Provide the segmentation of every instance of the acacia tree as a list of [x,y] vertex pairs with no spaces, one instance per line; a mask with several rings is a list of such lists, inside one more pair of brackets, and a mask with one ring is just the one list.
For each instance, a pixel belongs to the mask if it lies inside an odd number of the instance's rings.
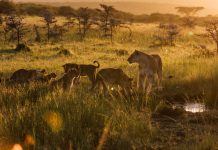
[[194,16],[200,11],[204,9],[204,7],[177,7],[174,9],[176,9],[178,13],[182,14],[184,17],[183,19],[184,25],[185,26],[192,28],[195,26],[195,21]]
[[20,42],[25,34],[27,30],[27,28],[26,28],[24,23],[23,22],[23,18],[19,16],[13,15],[6,17],[6,28],[5,28],[7,32],[8,30],[12,31],[13,37],[16,37],[17,41],[17,45],[21,44],[20,43]]
[[5,18],[4,20],[2,16],[0,16],[0,26],[2,26],[3,31],[0,33],[3,33],[4,38],[4,42],[8,41],[7,40],[7,36],[10,31],[5,23]]
[[45,24],[46,22],[47,32],[47,39],[49,42],[50,38],[50,33],[51,25],[57,22],[57,20],[56,20],[54,15],[49,11],[45,11],[47,12],[44,12],[43,16]]
[[94,22],[94,20],[92,18],[92,13],[90,9],[86,7],[87,8],[80,8],[78,9],[76,14],[76,18],[78,22],[78,33],[80,36],[81,40],[82,40],[86,37],[87,33],[91,26]]
[[120,27],[128,29],[130,33],[129,35],[130,39],[132,35],[132,32],[129,26],[126,25],[126,23],[116,18],[115,13],[118,11],[112,7],[114,6],[109,6],[102,4],[100,4],[101,9],[97,9],[97,10],[100,14],[99,13],[100,19],[99,17],[100,23],[99,25],[103,32],[103,36],[106,37],[110,37],[111,41],[112,42],[113,42],[114,32],[117,27]]
[[208,37],[210,37],[216,44],[217,54],[218,52],[218,19],[213,19],[215,20],[208,21],[206,24],[206,29]]
[[112,25],[114,21],[113,17],[113,13],[115,9],[114,10],[113,6],[109,6],[102,4],[100,4],[101,10],[98,9],[98,10],[100,13],[100,19],[101,23],[100,26],[104,33],[104,36],[108,36],[111,29],[113,25]]

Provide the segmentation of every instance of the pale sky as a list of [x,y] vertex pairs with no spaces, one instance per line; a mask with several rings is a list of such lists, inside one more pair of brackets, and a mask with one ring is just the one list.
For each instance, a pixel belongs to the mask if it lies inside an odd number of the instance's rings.
[[139,2],[143,2],[160,3],[176,4],[183,5],[194,5],[194,6],[198,5],[205,6],[205,7],[217,9],[218,7],[218,0],[13,0],[16,1],[38,1],[43,2],[41,1],[53,2],[51,1],[60,2],[67,2],[65,1],[70,2],[117,2],[120,1],[118,2],[126,1]]
[[[176,13],[175,7],[178,6],[201,6],[206,8],[202,11],[201,11],[199,15],[218,14],[218,0],[14,0],[12,1],[19,2],[48,2],[52,3],[53,2],[57,3],[74,2],[98,2],[96,3],[108,2],[145,2],[143,5],[139,4],[136,5],[132,4],[131,6],[131,4],[127,6],[125,3],[122,5],[119,3],[119,7],[118,8],[116,4],[111,4],[120,10],[124,11],[128,11],[132,13],[138,14],[155,12],[166,13]],[[81,6],[85,7],[85,3]],[[73,4],[72,7],[74,6]],[[88,7],[91,5],[87,6]]]

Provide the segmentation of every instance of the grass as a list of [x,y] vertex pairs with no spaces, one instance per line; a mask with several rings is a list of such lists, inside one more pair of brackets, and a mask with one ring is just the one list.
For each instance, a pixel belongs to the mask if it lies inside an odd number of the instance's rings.
[[[135,24],[132,26],[133,32],[132,40],[129,39],[127,30],[117,30],[113,43],[106,39],[99,38],[99,36],[94,29],[89,33],[85,41],[79,41],[74,29],[67,33],[62,41],[36,43],[32,41],[34,38],[31,33],[24,39],[33,51],[29,53],[15,53],[11,50],[15,47],[15,43],[0,43],[0,71],[4,73],[4,78],[9,78],[14,71],[21,68],[44,68],[49,72],[56,72],[59,78],[63,73],[62,65],[69,62],[84,63],[92,63],[95,59],[100,62],[101,68],[110,67],[118,67],[123,69],[129,76],[134,77],[134,87],[136,87],[137,79],[137,66],[128,64],[127,59],[129,55],[136,49],[149,53],[156,53],[160,54],[163,60],[163,91],[154,94],[148,98],[147,105],[144,109],[139,110],[140,100],[137,96],[133,99],[121,97],[99,96],[97,92],[93,93],[89,91],[90,83],[87,78],[83,78],[81,84],[73,89],[72,93],[64,93],[60,89],[51,93],[49,90],[49,85],[34,84],[29,87],[15,87],[0,85],[0,145],[9,147],[16,143],[20,144],[25,149],[74,149],[155,149],[159,148],[182,149],[215,149],[217,145],[217,135],[212,128],[217,129],[216,113],[209,113],[210,119],[202,123],[199,123],[200,118],[208,118],[207,114],[186,114],[181,118],[175,119],[164,116],[156,118],[153,115],[161,105],[165,106],[165,101],[171,99],[174,101],[198,101],[203,102],[209,107],[214,108],[218,108],[217,101],[218,61],[216,56],[211,58],[201,57],[193,57],[197,50],[192,46],[202,43],[212,50],[214,46],[210,41],[186,34],[190,32],[196,33],[200,33],[205,30],[199,27],[193,30],[183,29],[174,47],[150,47],[152,40],[152,35],[155,31],[156,24]],[[72,56],[60,56],[56,54],[63,49],[71,50]],[[31,18],[27,17],[26,22],[32,24],[40,18]],[[128,52],[128,55],[118,55],[118,50],[124,50]],[[199,130],[193,130],[196,125],[192,121],[198,122]],[[168,79],[171,74],[174,78]],[[62,18],[58,18],[61,22],[63,22]],[[41,29],[43,34],[45,29]],[[209,123],[214,120],[214,124]],[[188,134],[191,130],[193,134]],[[181,136],[185,133],[185,137]]]

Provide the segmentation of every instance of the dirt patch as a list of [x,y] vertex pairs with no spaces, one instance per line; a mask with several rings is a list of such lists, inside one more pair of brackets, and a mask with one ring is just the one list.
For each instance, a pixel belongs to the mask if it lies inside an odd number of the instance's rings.
[[160,104],[156,109],[155,113],[152,115],[156,116],[154,115],[160,115],[167,116],[171,118],[179,118],[183,116],[185,112],[185,110],[181,108],[174,108],[173,106],[166,104]]
[[[218,111],[214,111],[216,112],[193,113],[191,113],[185,112],[182,118],[171,118],[162,114],[157,114],[152,116],[152,125],[157,129],[156,136],[153,137],[148,145],[147,149],[153,149],[151,150],[160,149],[169,149],[169,147],[172,149],[177,149],[180,147],[187,147],[187,145],[191,145],[192,144],[197,145],[200,143],[204,142],[204,140],[208,140],[206,136],[214,137],[214,142],[215,144],[217,137],[218,139],[218,123],[217,119]],[[161,112],[166,113],[166,109],[168,111],[169,108],[165,109]],[[173,110],[170,110],[170,114],[171,112]],[[191,148],[188,149],[192,149],[192,146]]]

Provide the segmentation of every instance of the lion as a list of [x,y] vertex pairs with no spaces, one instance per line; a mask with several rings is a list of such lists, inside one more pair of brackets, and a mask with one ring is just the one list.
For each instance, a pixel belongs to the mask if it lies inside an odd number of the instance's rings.
[[97,73],[96,78],[96,79],[92,88],[93,90],[98,85],[103,87],[105,93],[107,89],[107,85],[114,85],[118,86],[122,88],[122,90],[129,92],[132,88],[132,81],[133,79],[129,77],[124,73],[122,69],[108,68],[104,68],[106,69],[102,69]]
[[152,87],[152,83],[153,85],[155,75],[159,76],[158,77],[158,87],[159,87],[162,81],[162,61],[160,56],[158,55],[150,55],[137,50],[135,50],[129,57],[127,60],[130,64],[135,63],[139,64],[139,71],[138,76],[139,74],[138,81],[138,89],[143,92],[145,91],[145,80],[147,76],[148,80],[147,94],[149,93]]
[[[82,64],[68,63],[62,66],[64,69],[65,73],[69,71],[71,69],[75,69],[79,70],[80,74],[80,76],[88,76],[88,77],[92,84],[93,85],[95,81],[97,70],[99,67],[100,69],[100,65],[98,61],[94,61],[93,63],[98,65],[97,66],[90,64]],[[77,82],[79,82],[79,78],[80,79],[79,77]]]
[[20,69],[16,71],[15,71],[10,78],[9,81],[11,81],[15,83],[27,83],[38,80],[39,79],[43,77],[46,71],[44,70],[46,69],[40,70],[33,70],[35,69],[29,70],[24,69]]
[[45,75],[38,79],[38,81],[42,82],[43,83],[48,83],[52,80],[56,78],[58,76],[54,73],[50,73],[50,74]]
[[59,87],[63,88],[64,91],[71,90],[71,89],[74,85],[75,80],[80,76],[78,75],[80,75],[78,70],[74,69],[70,69],[68,72],[63,75],[63,77],[59,78],[61,79],[56,80],[51,83],[51,89],[54,90],[52,89],[57,89]]

